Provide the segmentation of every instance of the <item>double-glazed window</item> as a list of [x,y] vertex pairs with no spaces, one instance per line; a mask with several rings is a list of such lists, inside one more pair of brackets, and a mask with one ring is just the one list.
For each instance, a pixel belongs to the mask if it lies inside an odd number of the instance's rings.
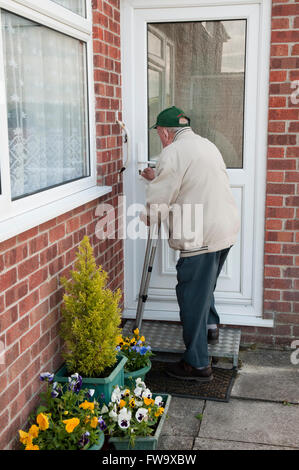
[[15,1],[0,0],[0,92],[1,96],[0,137],[1,170],[0,221],[36,207],[40,203],[47,203],[95,185],[93,137],[93,116],[91,104],[92,74],[92,27],[90,19],[90,2],[83,0],[27,0]]

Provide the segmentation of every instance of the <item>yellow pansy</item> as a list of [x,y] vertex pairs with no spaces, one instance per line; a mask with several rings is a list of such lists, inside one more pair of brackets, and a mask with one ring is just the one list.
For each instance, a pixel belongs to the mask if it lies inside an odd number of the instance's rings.
[[135,407],[135,400],[133,397],[129,402],[129,406],[133,408]]
[[40,430],[44,431],[45,430],[49,428],[49,421],[47,415],[43,414],[45,413],[40,413],[37,417],[36,421],[39,426]]
[[68,415],[69,412],[68,411],[64,411],[64,415]]
[[145,342],[145,337],[143,336],[141,336],[140,340],[141,342]]
[[84,409],[85,410],[89,409],[90,410],[94,410],[94,402],[89,402],[85,400],[79,407]]
[[39,427],[34,424],[34,425],[31,426],[29,430],[29,435],[33,436],[31,437],[33,438],[37,438],[39,433]]
[[23,431],[24,430],[19,430],[20,442],[25,445],[27,444],[27,442],[29,435],[28,433]]
[[125,406],[126,402],[124,400],[120,400],[119,406],[121,407],[119,408],[123,408]]
[[150,406],[148,405],[154,404],[154,400],[153,400],[149,398],[146,398],[145,396],[144,401],[145,405]]
[[164,409],[165,408],[162,407],[158,408],[157,412],[155,414],[156,418],[157,417],[163,414],[164,413]]
[[139,334],[139,330],[140,329],[136,328],[133,333],[134,333],[134,335],[138,336]]
[[71,418],[73,419],[63,420],[63,422],[66,426],[66,428],[65,428],[68,433],[72,433],[77,426],[79,425],[80,421],[78,418]]
[[27,445],[25,449],[26,450],[40,450],[38,445],[33,445],[32,443],[28,445]]
[[121,336],[117,336],[116,340],[116,344],[119,344],[124,342],[123,337]]
[[90,424],[92,428],[96,428],[98,424],[98,419],[97,417],[93,417],[90,423]]

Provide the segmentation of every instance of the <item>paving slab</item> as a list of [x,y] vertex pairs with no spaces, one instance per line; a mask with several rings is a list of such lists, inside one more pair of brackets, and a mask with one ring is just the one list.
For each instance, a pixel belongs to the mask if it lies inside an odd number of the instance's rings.
[[198,434],[201,421],[196,416],[203,413],[204,401],[201,400],[177,397],[172,396],[167,418],[163,427],[159,442],[158,449],[191,449],[195,438]]
[[266,445],[254,443],[241,442],[235,441],[223,440],[200,438],[196,438],[192,450],[298,450],[292,447],[278,446]]
[[158,444],[157,450],[191,450],[193,449],[194,441],[194,437],[186,436],[172,436],[168,435],[170,436],[160,436],[160,438]]
[[259,349],[255,351],[241,351],[239,356],[242,362],[242,366],[235,381],[231,394],[232,397],[240,397],[281,402],[299,403],[299,366],[291,363],[290,356],[291,352],[273,350]]
[[216,402],[207,402],[204,411],[199,433],[197,437],[231,441],[279,446],[294,447],[299,449],[299,405],[285,405],[278,403],[249,400],[235,399],[231,399],[230,403]]

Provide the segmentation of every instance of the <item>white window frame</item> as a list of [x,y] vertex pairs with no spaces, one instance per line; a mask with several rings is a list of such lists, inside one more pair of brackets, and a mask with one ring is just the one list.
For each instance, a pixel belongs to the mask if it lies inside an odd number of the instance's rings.
[[87,14],[85,18],[49,0],[0,0],[0,23],[1,21],[1,8],[14,13],[86,43],[87,59],[87,84],[88,90],[87,101],[89,132],[90,176],[68,183],[64,183],[52,189],[46,189],[36,194],[30,195],[14,201],[11,201],[9,151],[7,112],[2,32],[0,27],[0,153],[1,157],[0,162],[1,193],[0,198],[0,242],[29,229],[61,214],[110,192],[111,186],[97,186],[96,157],[95,107],[94,86],[93,53],[92,18],[92,8],[90,0],[86,0]]

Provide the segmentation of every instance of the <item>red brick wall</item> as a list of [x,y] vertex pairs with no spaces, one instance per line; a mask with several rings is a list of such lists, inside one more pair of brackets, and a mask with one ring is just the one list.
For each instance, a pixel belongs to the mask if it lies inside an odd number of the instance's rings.
[[[23,426],[37,402],[40,390],[39,373],[45,371],[54,371],[62,361],[59,354],[61,343],[58,333],[59,329],[59,307],[63,296],[58,279],[72,267],[78,245],[86,233],[90,237],[97,260],[109,274],[111,288],[123,287],[123,260],[122,241],[114,240],[99,241],[95,235],[95,210],[99,201],[94,201],[50,221],[0,244],[0,339],[5,345],[5,364],[0,366],[0,449],[12,448],[18,430]],[[121,108],[120,31],[119,0],[102,1],[97,0],[93,1],[94,24],[94,50],[98,179],[100,184],[112,186],[112,193],[99,200],[117,207],[117,196],[122,193],[122,184],[118,177],[118,171],[122,165],[122,141],[119,128],[115,123]]]
[[273,0],[272,5],[272,26],[270,72],[267,182],[266,213],[264,287],[264,318],[274,318],[274,328],[243,328],[242,341],[247,342],[258,342],[276,345],[283,345],[290,346],[292,341],[299,336],[299,258],[298,235],[299,175],[298,170],[299,142],[298,138],[299,126],[299,104],[291,103],[291,94],[299,88],[299,81],[295,88],[291,88],[292,81],[299,80],[299,1]]

